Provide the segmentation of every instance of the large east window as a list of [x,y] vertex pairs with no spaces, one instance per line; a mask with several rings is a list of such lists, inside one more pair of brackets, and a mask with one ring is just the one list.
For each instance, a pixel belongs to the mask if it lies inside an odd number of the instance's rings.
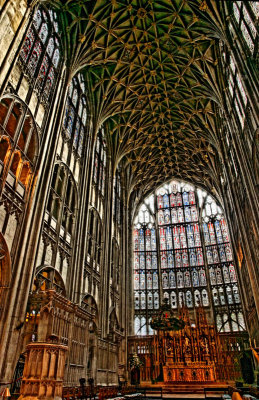
[[174,181],[161,187],[146,199],[140,208],[135,220],[133,235],[134,247],[134,289],[135,311],[135,334],[152,334],[152,330],[149,324],[151,317],[166,297],[172,309],[177,311],[184,306],[191,310],[201,306],[208,310],[212,310],[217,328],[219,332],[243,331],[245,327],[239,291],[227,225],[220,207],[216,204],[215,200],[204,191],[185,183]]

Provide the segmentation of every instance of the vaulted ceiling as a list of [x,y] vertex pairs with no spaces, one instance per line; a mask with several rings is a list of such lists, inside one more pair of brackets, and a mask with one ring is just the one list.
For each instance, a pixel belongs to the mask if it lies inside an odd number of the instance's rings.
[[96,130],[102,123],[106,124],[108,135],[107,140],[115,168],[121,159],[129,170],[130,190],[139,189],[145,193],[158,184],[172,177],[190,180],[209,188],[217,185],[218,171],[217,167],[218,147],[215,104],[221,104],[221,96],[216,77],[218,61],[218,41],[222,36],[223,29],[216,1],[186,0],[62,0],[49,2],[59,11],[62,23],[63,42],[71,76],[81,70],[86,78],[91,112]]

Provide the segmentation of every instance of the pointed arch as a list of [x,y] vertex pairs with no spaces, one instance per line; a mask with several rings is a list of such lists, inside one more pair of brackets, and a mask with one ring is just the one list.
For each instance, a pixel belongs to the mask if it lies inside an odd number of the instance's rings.
[[53,266],[49,265],[44,265],[39,267],[38,267],[35,274],[32,291],[34,292],[43,291],[50,289],[55,289],[56,291],[64,296],[66,296],[66,292],[65,285],[63,279],[61,275]]
[[96,302],[93,296],[89,294],[88,294],[84,296],[81,302],[81,307],[85,310],[90,313],[96,325],[98,324],[98,307]]
[[[133,235],[134,247],[134,281],[135,315],[140,318],[152,317],[152,293],[158,291],[160,299],[166,297],[171,300],[171,308],[177,308],[176,298],[178,301],[178,308],[182,308],[185,304],[190,310],[202,306],[206,309],[215,312],[214,318],[216,323],[216,314],[221,316],[228,329],[243,330],[232,324],[232,329],[228,322],[234,309],[235,314],[240,313],[242,319],[242,310],[238,283],[230,279],[230,271],[232,276],[236,277],[231,244],[226,221],[222,209],[211,194],[202,189],[188,183],[176,180],[172,180],[168,183],[161,185],[144,199],[143,203],[139,205],[135,215]],[[147,326],[147,334],[151,327]]]

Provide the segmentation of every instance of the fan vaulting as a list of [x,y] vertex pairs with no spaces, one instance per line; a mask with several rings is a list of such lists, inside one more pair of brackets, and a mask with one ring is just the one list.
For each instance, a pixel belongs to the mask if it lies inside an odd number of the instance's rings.
[[220,91],[217,84],[217,48],[222,29],[216,2],[193,0],[110,0],[86,1],[67,0],[49,2],[58,12],[64,34],[62,38],[66,59],[70,69],[71,77],[79,71],[83,73],[88,84],[89,109],[93,117],[95,133],[102,124],[106,125],[108,134],[107,141],[114,169],[122,159],[129,171],[129,185],[131,190],[141,189],[142,193],[171,177],[194,181],[198,184],[211,188],[218,185],[216,155],[218,151],[218,140],[216,135],[215,104],[221,105]]

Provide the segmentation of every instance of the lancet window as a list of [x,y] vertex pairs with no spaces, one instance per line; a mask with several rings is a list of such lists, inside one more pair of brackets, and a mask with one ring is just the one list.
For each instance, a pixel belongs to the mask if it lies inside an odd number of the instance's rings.
[[104,136],[104,132],[103,128],[101,128],[98,133],[97,140],[96,138],[95,155],[94,164],[93,181],[95,186],[98,190],[101,195],[104,196],[105,181],[106,173],[106,142]]
[[25,190],[29,187],[32,180],[35,168],[35,163],[38,152],[38,138],[36,126],[33,117],[25,105],[15,98],[5,97],[0,101],[0,168],[2,175],[2,179],[7,181],[14,188],[19,191],[19,194],[23,196],[25,194]]
[[[147,322],[157,309],[163,298],[167,298],[169,303],[173,309],[178,309],[184,306],[190,309],[201,306],[205,308],[215,310],[215,321],[220,332],[226,332],[229,325],[229,331],[244,331],[244,322],[237,279],[227,226],[222,213],[215,201],[203,191],[188,184],[174,181],[161,187],[142,204],[135,220],[133,236],[134,246],[134,281],[135,315],[140,323],[139,333],[135,330],[135,334],[148,334],[150,330]],[[232,323],[232,315],[236,315],[235,319]],[[141,326],[145,319],[145,329]],[[242,323],[238,323],[238,318],[242,319]],[[222,325],[218,324],[221,318]]]
[[64,123],[64,127],[66,136],[70,139],[73,149],[79,157],[81,157],[84,144],[85,140],[86,133],[87,111],[85,90],[85,85],[83,77],[81,73],[79,73],[73,79],[69,86],[67,100],[65,116]]
[[59,32],[57,16],[56,12],[52,10],[48,10],[43,7],[39,7],[35,12],[31,26],[29,29],[20,53],[20,61],[28,74],[34,83],[34,88],[41,94],[42,98],[45,102],[49,99],[50,94],[55,84],[58,75],[58,71],[61,63],[61,56]]
[[77,204],[77,193],[75,184],[71,173],[67,167],[62,163],[55,164],[49,197],[47,205],[48,218],[48,222],[51,227],[56,230],[57,234],[65,240],[69,245],[71,241],[74,229],[75,216],[75,212]]

